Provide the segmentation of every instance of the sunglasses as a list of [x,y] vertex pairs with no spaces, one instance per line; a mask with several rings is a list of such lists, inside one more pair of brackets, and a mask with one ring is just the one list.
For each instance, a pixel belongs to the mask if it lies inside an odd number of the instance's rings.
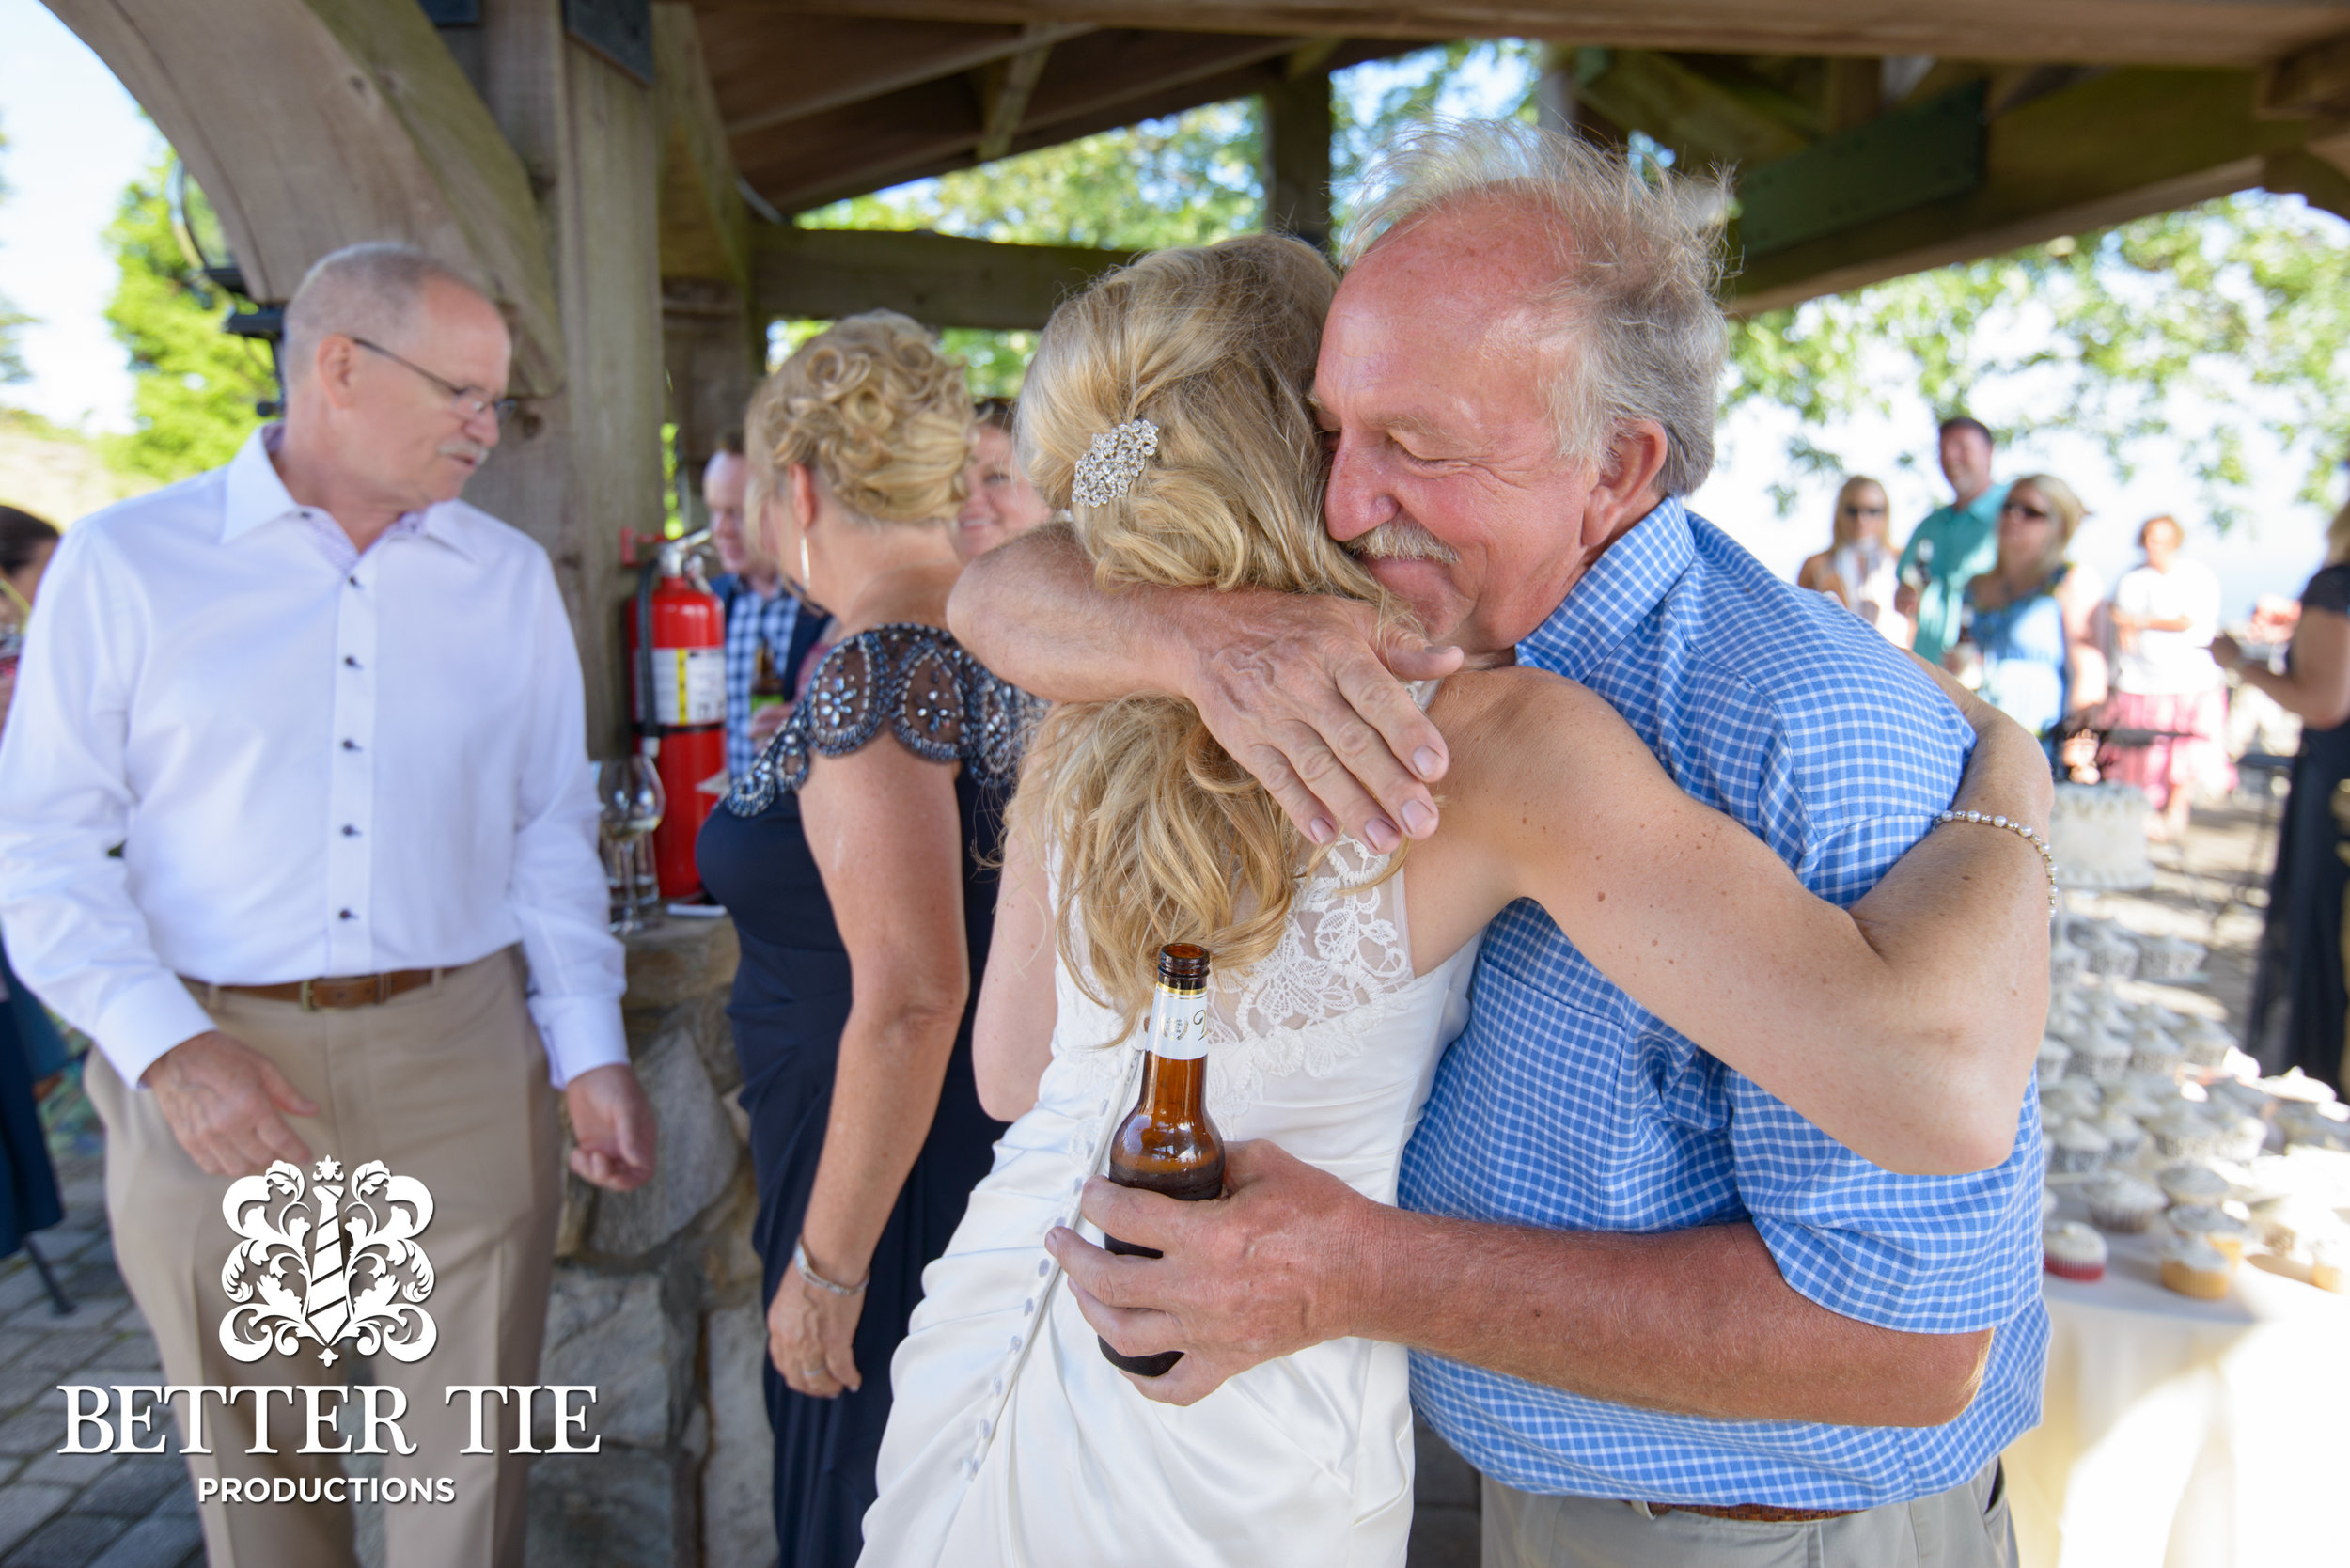
[[2052,514],[2046,510],[2010,500],[2003,504],[2001,510],[2002,515],[2013,511],[2033,522],[2045,522],[2050,520]]

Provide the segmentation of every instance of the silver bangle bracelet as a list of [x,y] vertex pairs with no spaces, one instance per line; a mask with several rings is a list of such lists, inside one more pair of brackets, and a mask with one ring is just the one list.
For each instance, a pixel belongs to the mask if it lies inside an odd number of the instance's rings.
[[815,1271],[810,1264],[803,1239],[794,1241],[793,1267],[807,1282],[837,1296],[854,1296],[863,1293],[870,1282],[870,1273],[868,1279],[854,1286],[844,1286],[825,1278]]
[[2027,823],[2002,816],[1972,810],[1943,810],[1934,818],[1935,825],[1956,823],[1968,823],[1993,826],[2013,832],[2025,839],[2041,856],[2048,878],[2050,913],[2052,917],[2058,912],[2059,891],[2056,864],[2048,842]]

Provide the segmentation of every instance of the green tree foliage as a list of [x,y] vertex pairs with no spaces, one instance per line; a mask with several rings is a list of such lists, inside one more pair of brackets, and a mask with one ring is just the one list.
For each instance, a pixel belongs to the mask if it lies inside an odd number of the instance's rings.
[[[34,323],[34,318],[16,309],[5,295],[0,295],[0,384],[28,380],[29,371],[22,357],[20,334],[23,327]],[[0,204],[4,204],[9,193],[5,180],[0,180]],[[0,131],[0,153],[5,153],[8,144],[5,133]]]
[[1800,431],[1789,444],[1791,471],[1830,474],[1846,466],[1833,444],[1837,427],[1861,410],[1888,411],[1892,390],[1910,388],[1939,415],[1969,411],[2013,434],[2063,430],[2096,441],[2123,477],[2152,445],[2169,447],[2201,480],[2215,521],[2224,526],[2240,516],[2256,434],[2303,464],[2303,498],[2324,503],[2350,426],[2350,236],[2341,221],[2291,198],[2249,193],[1974,262],[1935,270],[1734,324],[1724,407],[1773,403],[1796,415]]
[[[114,442],[114,460],[124,470],[166,482],[227,463],[257,422],[256,402],[274,396],[274,382],[266,353],[256,342],[225,335],[221,325],[233,307],[228,296],[192,272],[175,231],[167,195],[170,162],[167,152],[127,187],[106,238],[119,263],[120,276],[105,315],[114,334],[128,351],[134,378],[133,431]],[[200,221],[201,194],[189,184],[189,203]]]

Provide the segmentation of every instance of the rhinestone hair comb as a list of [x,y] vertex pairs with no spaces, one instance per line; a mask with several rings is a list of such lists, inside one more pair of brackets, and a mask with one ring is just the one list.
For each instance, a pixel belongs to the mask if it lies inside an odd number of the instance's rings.
[[1126,496],[1158,446],[1160,428],[1148,419],[1136,418],[1095,436],[1086,455],[1075,465],[1072,500],[1077,505],[1100,506]]

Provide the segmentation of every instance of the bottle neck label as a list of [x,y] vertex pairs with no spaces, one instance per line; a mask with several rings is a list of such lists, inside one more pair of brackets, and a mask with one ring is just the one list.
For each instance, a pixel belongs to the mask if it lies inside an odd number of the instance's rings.
[[1205,991],[1178,991],[1162,984],[1155,991],[1144,1046],[1152,1053],[1165,1059],[1196,1059],[1205,1056]]

